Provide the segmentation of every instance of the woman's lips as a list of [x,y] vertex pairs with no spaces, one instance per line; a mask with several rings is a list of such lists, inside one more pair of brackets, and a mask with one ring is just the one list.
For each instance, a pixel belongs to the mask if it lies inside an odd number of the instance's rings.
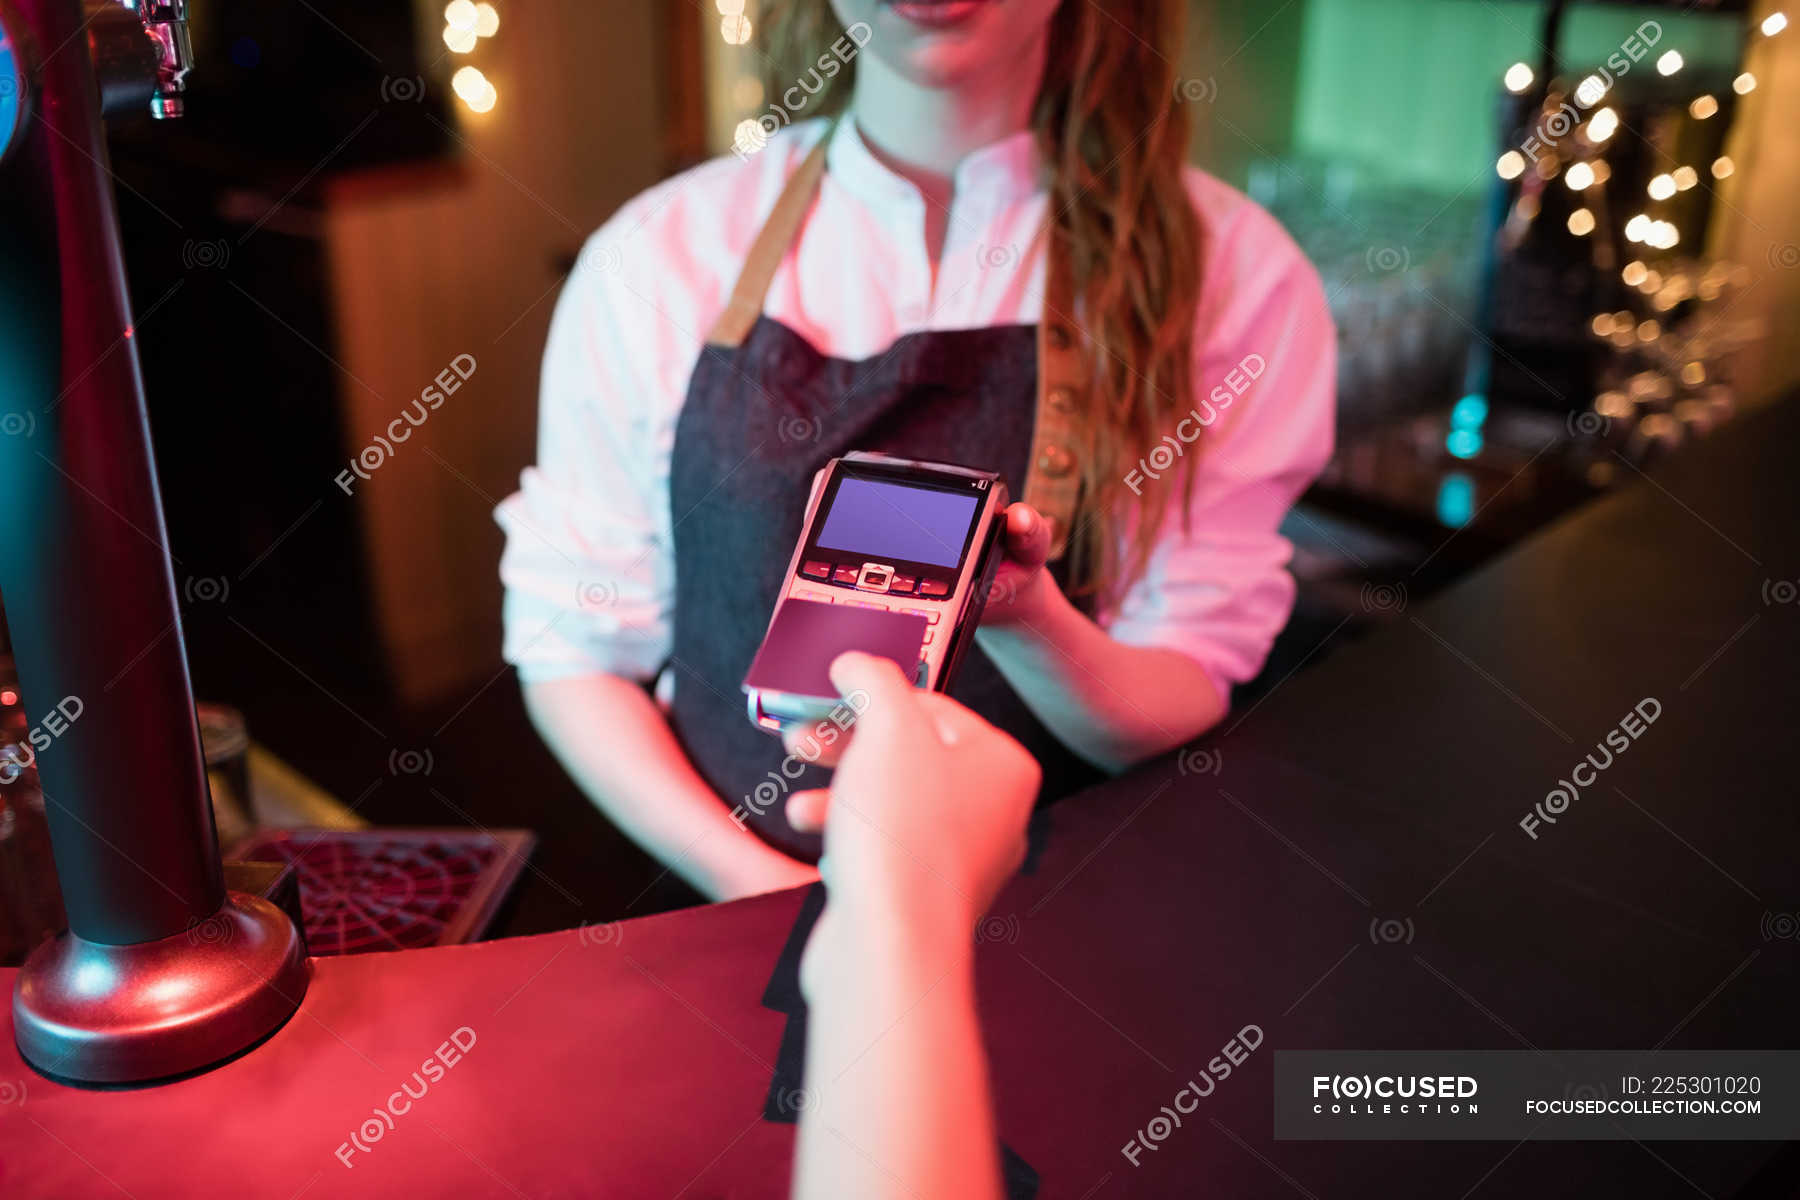
[[943,28],[955,25],[967,20],[989,4],[992,0],[889,0],[888,5],[895,13],[913,24],[935,28]]

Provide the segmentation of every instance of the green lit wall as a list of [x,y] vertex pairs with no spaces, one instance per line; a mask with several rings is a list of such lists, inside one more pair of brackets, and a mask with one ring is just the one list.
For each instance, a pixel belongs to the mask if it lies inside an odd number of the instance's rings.
[[[1489,172],[1497,149],[1493,108],[1501,74],[1515,60],[1536,64],[1542,4],[1475,0],[1303,0],[1292,5],[1305,11],[1297,32],[1298,66],[1289,152],[1362,162],[1393,180],[1458,191]],[[1692,69],[1732,69],[1738,58],[1742,25],[1735,16],[1685,15],[1670,10],[1576,4],[1566,12],[1561,39],[1564,63],[1600,64],[1645,20],[1655,19],[1664,30],[1655,52],[1678,48]],[[1254,41],[1242,53],[1264,66],[1266,51],[1280,56],[1283,47],[1258,49]],[[1272,80],[1293,77],[1296,72],[1268,62]]]

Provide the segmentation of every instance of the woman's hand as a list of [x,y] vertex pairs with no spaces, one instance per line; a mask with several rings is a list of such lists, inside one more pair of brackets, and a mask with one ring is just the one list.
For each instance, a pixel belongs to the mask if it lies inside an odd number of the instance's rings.
[[1006,509],[1003,537],[1004,557],[990,589],[982,619],[983,625],[996,626],[1038,623],[1058,596],[1058,586],[1045,567],[1051,541],[1048,523],[1034,508],[1023,502],[1015,502]]

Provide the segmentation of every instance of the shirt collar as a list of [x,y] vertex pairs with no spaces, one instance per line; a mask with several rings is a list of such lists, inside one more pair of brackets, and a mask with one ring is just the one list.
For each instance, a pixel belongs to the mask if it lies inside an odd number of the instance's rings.
[[[1034,130],[1023,129],[978,149],[965,156],[955,169],[953,205],[957,208],[994,214],[1041,191],[1041,171]],[[915,217],[923,199],[914,185],[881,162],[869,149],[849,113],[837,121],[827,149],[828,175],[881,216]]]

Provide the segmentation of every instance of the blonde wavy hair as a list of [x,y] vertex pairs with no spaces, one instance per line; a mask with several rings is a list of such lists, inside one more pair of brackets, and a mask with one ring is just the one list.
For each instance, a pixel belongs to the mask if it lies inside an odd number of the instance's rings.
[[[1048,175],[1051,244],[1066,247],[1077,312],[1071,315],[1083,336],[1091,380],[1080,399],[1092,442],[1080,456],[1082,487],[1068,545],[1071,592],[1112,594],[1142,574],[1168,511],[1170,488],[1151,487],[1135,493],[1125,482],[1128,473],[1194,405],[1193,345],[1202,270],[1202,230],[1181,178],[1189,137],[1188,107],[1175,99],[1185,6],[1182,0],[1064,0],[1052,18],[1045,71],[1030,119]],[[845,32],[826,0],[765,0],[759,31],[764,54],[766,95],[778,95],[798,78],[818,79],[812,67]],[[851,93],[854,59],[808,102],[808,115],[841,111]],[[1193,479],[1193,458],[1186,458],[1178,482],[1185,510]],[[1129,512],[1137,518],[1127,524],[1108,517]],[[1121,528],[1131,529],[1129,544],[1119,545]]]

